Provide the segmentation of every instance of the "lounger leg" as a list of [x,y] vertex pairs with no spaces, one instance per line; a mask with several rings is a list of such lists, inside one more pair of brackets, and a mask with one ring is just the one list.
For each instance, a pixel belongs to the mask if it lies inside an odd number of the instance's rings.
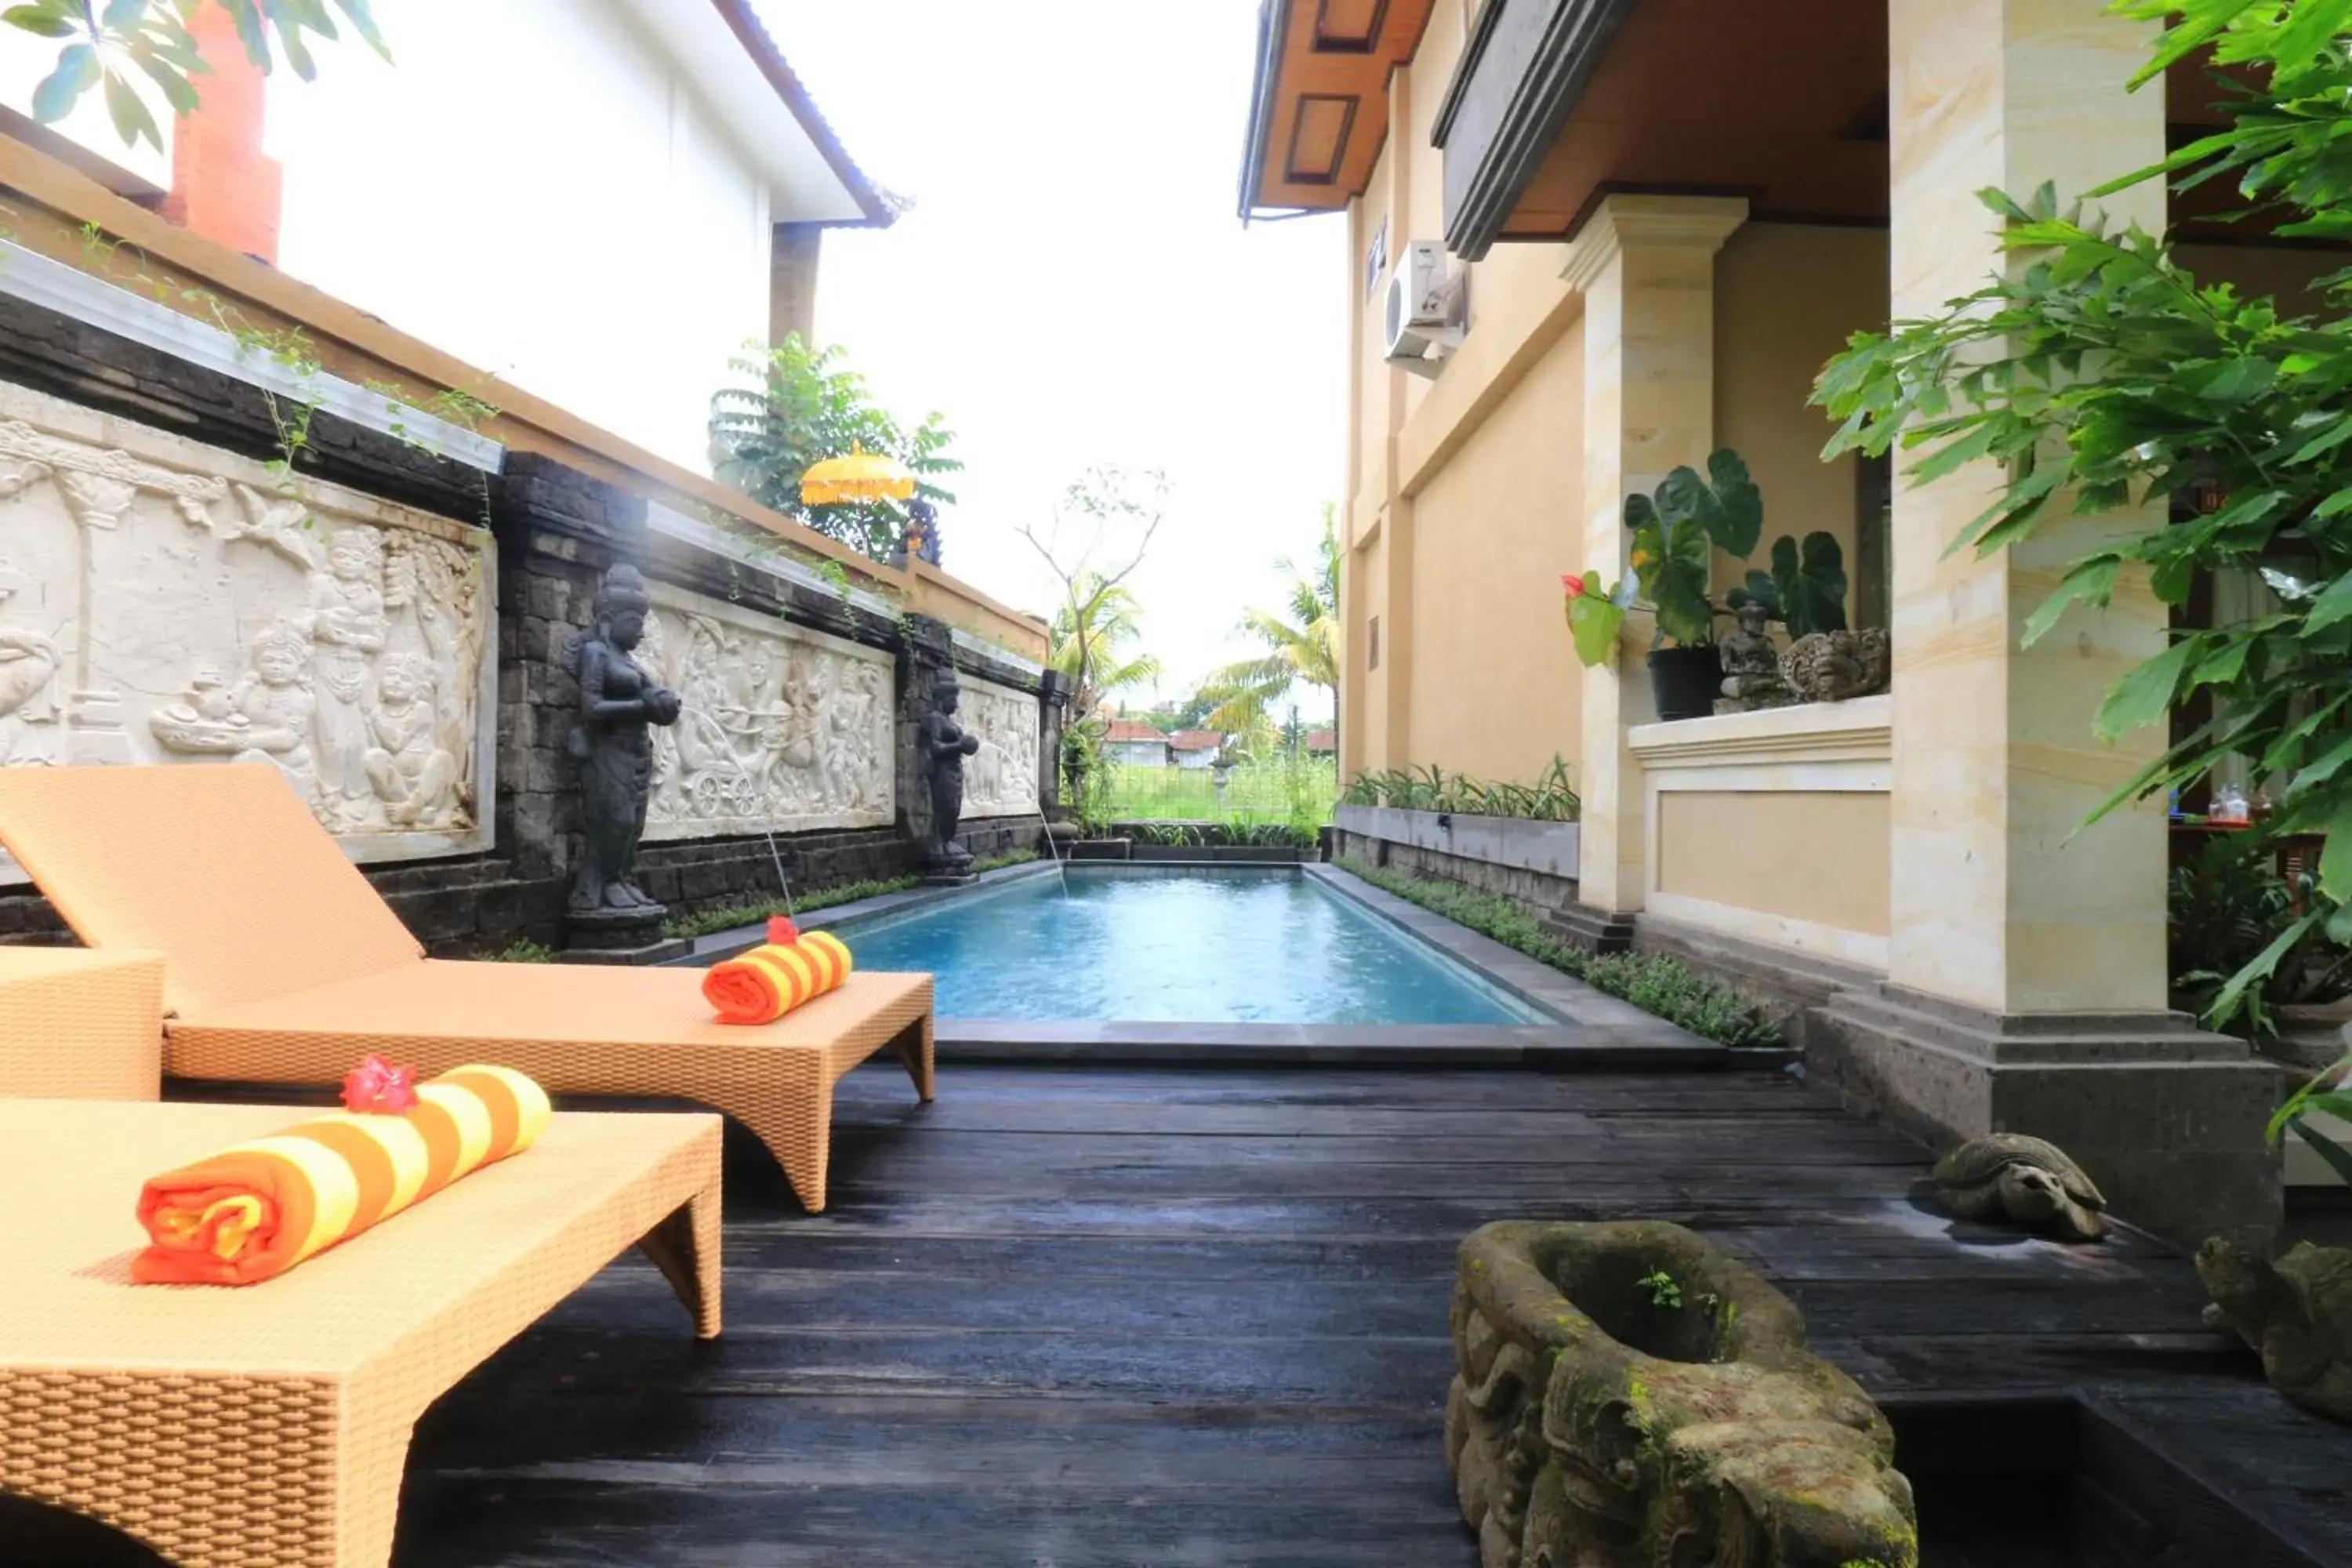
[[660,1269],[693,1318],[698,1340],[715,1340],[721,1332],[721,1249],[719,1194],[715,1188],[701,1192],[659,1224],[639,1242],[640,1248]]
[[934,1018],[927,1010],[918,1025],[910,1026],[894,1040],[891,1048],[907,1068],[922,1102],[929,1103],[935,1099],[935,1047]]
[[775,1157],[803,1205],[811,1213],[822,1212],[825,1205],[833,1092],[831,1084],[813,1071],[800,1075],[798,1083],[773,1085],[757,1097],[708,1095],[705,1102],[740,1122],[761,1141]]

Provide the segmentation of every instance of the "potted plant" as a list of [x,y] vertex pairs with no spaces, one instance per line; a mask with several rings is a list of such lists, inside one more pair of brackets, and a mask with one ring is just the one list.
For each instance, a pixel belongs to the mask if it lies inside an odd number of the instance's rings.
[[1605,588],[1597,572],[1563,577],[1569,625],[1579,658],[1590,668],[1612,659],[1625,617],[1636,606],[1652,610],[1656,628],[1648,661],[1658,718],[1668,721],[1709,716],[1724,680],[1715,626],[1717,619],[1753,601],[1796,636],[1843,628],[1846,580],[1837,542],[1818,531],[1800,543],[1789,535],[1774,542],[1770,572],[1752,571],[1719,607],[1711,596],[1711,561],[1717,550],[1744,562],[1760,542],[1764,521],[1760,493],[1738,453],[1727,447],[1709,456],[1706,479],[1686,466],[1674,469],[1651,496],[1628,496],[1623,521],[1632,536],[1632,576]]

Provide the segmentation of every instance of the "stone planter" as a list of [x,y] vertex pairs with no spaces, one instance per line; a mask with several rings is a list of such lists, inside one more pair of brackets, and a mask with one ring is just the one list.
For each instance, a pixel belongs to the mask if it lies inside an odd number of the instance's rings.
[[1125,860],[1130,858],[1134,846],[1132,841],[1125,838],[1079,839],[1068,845],[1067,858],[1076,861]]
[[1577,879],[1580,837],[1579,824],[1345,805],[1335,811],[1335,826],[1339,832],[1570,882]]
[[1883,1415],[1847,1374],[1806,1350],[1803,1319],[1783,1296],[1707,1240],[1664,1223],[1571,1224],[1511,1222],[1485,1226],[1463,1243],[1450,1321],[1458,1362],[1446,1403],[1446,1449],[1465,1519],[1478,1535],[1484,1568],[1652,1568],[1658,1564],[1775,1563],[1789,1568],[1916,1568],[1916,1525],[1909,1483],[1892,1468],[1893,1435]]
[[1134,844],[1128,858],[1136,862],[1171,862],[1297,865],[1308,858],[1307,852],[1286,847],[1213,845],[1210,846],[1173,846]]

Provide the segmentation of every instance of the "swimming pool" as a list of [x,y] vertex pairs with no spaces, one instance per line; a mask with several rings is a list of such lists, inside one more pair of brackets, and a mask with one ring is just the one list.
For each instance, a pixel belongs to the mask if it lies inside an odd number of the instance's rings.
[[850,944],[861,969],[929,971],[937,976],[937,1011],[942,1018],[1125,1023],[1517,1026],[1556,1022],[1402,929],[1292,868],[1067,867],[1068,892],[1052,873],[1033,874],[896,912],[849,921],[829,927]]

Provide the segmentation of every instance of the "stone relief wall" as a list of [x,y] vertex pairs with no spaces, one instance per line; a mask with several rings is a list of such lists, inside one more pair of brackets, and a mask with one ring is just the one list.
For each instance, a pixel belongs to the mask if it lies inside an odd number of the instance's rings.
[[1035,696],[960,674],[961,694],[959,717],[966,731],[981,740],[980,749],[965,764],[964,819],[1015,815],[1027,816],[1039,811],[1040,703]]
[[[471,852],[488,847],[494,733],[494,558],[488,532],[313,480],[295,499],[262,464],[22,388],[0,384],[0,766],[141,763],[276,766],[358,861]],[[22,881],[21,872],[0,858],[0,882]]]
[[894,659],[885,653],[657,582],[651,585],[655,609],[636,657],[684,701],[678,723],[655,731],[655,773],[645,836],[648,841],[889,825],[895,818]]

